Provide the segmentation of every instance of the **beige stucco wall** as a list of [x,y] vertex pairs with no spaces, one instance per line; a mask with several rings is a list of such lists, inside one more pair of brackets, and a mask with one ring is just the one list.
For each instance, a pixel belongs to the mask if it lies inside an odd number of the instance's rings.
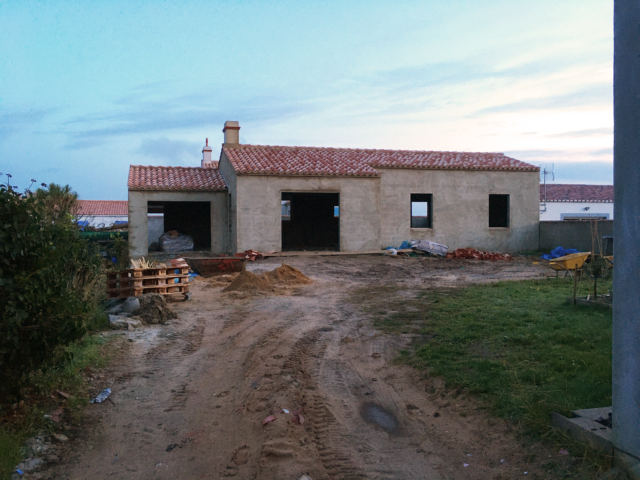
[[340,251],[361,251],[378,249],[380,244],[379,199],[379,178],[290,177],[239,175],[236,179],[237,223],[237,238],[236,251],[243,251],[250,248],[265,252],[272,251],[280,251],[282,247],[281,204],[281,192],[295,192],[340,193]]
[[226,253],[228,249],[227,238],[227,218],[228,214],[227,199],[227,192],[177,192],[155,191],[129,191],[129,234],[130,256],[135,257],[143,256],[148,254],[148,214],[147,201],[154,201],[211,202],[211,252],[216,253]]
[[237,249],[237,182],[237,176],[223,150],[219,162],[219,169],[223,176],[228,188],[228,201],[230,205],[228,216],[230,223],[228,227],[228,237],[229,253],[235,253],[238,251],[245,251]]
[[[456,171],[448,170],[378,169],[382,172],[380,188],[381,218],[381,247],[399,245],[403,240],[420,239],[430,240],[447,245],[451,249],[470,247],[490,251],[513,252],[537,248],[539,212],[539,177],[537,172]],[[433,229],[410,229],[410,197],[412,193],[433,194]],[[510,194],[510,228],[489,228],[488,211],[489,194]]]

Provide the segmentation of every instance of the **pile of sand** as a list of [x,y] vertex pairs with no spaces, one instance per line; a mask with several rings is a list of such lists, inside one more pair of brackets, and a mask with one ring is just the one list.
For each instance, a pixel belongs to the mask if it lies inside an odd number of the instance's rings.
[[237,291],[262,291],[270,289],[272,287],[268,281],[262,276],[260,276],[248,271],[242,271],[227,287],[223,289],[224,292]]
[[264,276],[270,283],[275,284],[297,285],[314,283],[314,282],[295,268],[285,264],[282,264],[282,266],[264,274]]
[[231,283],[238,277],[239,273],[234,273],[232,274],[222,275],[213,277],[208,279],[207,286],[211,288],[222,287],[226,287]]
[[313,282],[301,272],[293,267],[283,264],[282,266],[261,275],[257,275],[248,271],[243,271],[239,273],[223,291],[225,292],[238,291],[260,291],[273,290],[275,286],[282,285],[288,285],[286,286],[309,284]]

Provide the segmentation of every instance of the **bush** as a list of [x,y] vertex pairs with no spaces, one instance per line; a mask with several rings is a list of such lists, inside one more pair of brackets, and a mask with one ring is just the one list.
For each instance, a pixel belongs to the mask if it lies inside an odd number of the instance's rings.
[[101,258],[82,238],[74,225],[73,209],[77,206],[77,195],[68,187],[60,187],[53,184],[23,197],[10,187],[0,187],[0,369],[3,378],[0,382],[0,401],[15,397],[26,375],[51,357],[56,347],[66,345],[82,337],[99,321],[99,305],[101,298]]

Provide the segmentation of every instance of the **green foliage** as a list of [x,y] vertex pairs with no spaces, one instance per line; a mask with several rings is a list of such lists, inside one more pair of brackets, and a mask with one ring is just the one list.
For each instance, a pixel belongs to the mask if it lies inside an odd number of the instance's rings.
[[116,265],[115,263],[116,270],[121,271],[130,268],[129,243],[122,236],[118,235],[111,234],[110,239],[112,242],[109,248],[109,254],[116,258]]
[[40,189],[33,195],[22,197],[13,190],[0,187],[0,369],[2,376],[0,383],[0,400],[15,396],[25,375],[48,359],[58,346],[68,344],[82,337],[99,321],[98,306],[100,300],[99,285],[101,270],[101,258],[81,239],[73,220],[72,210],[77,203],[77,195],[67,187],[52,186]]

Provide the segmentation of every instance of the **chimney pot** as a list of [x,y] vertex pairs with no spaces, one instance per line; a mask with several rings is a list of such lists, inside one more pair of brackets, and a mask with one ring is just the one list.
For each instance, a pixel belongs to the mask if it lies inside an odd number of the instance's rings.
[[212,159],[211,157],[212,153],[212,149],[211,148],[208,144],[208,137],[206,140],[206,144],[203,148],[202,153],[203,153],[203,157],[201,162],[201,166],[205,168],[205,163],[211,163]]
[[239,133],[240,127],[238,121],[226,121],[223,129],[224,137],[224,146],[235,146],[239,145]]

